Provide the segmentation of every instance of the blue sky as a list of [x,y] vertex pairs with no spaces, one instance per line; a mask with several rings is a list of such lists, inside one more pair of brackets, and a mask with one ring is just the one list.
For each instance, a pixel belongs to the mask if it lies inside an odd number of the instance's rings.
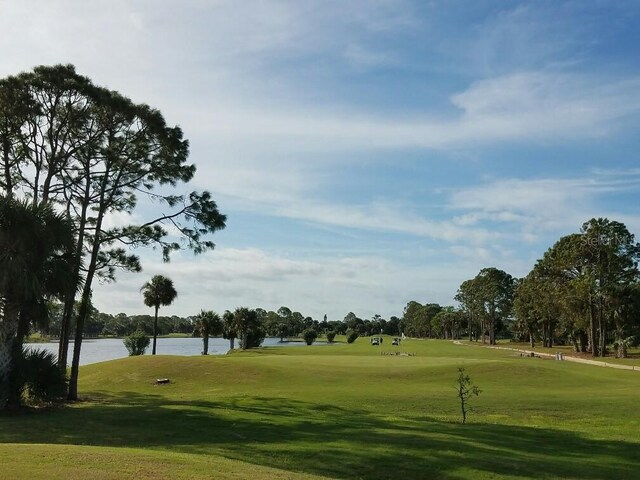
[[[640,3],[633,1],[341,1],[61,1],[21,1],[0,1],[0,75],[5,76],[40,64],[71,63],[93,80],[160,109],[170,123],[180,124],[191,143],[191,160],[199,166],[193,188],[210,189],[229,219],[227,229],[216,236],[217,250],[202,256],[180,255],[163,265],[155,252],[142,252],[144,273],[121,275],[117,283],[97,286],[94,301],[103,312],[146,313],[138,289],[151,274],[161,273],[174,278],[180,297],[165,313],[189,315],[204,307],[221,311],[241,305],[274,309],[283,304],[317,318],[342,318],[350,310],[362,317],[399,315],[408,300],[450,304],[459,284],[486,266],[498,266],[517,276],[525,275],[539,256],[561,235],[573,232],[594,215],[622,220],[634,233],[639,233],[640,128]],[[153,207],[143,204],[133,217],[146,219]]]

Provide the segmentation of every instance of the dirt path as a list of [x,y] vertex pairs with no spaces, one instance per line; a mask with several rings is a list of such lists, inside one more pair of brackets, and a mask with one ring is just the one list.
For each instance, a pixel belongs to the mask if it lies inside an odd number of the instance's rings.
[[[592,360],[564,355],[563,357],[563,361],[567,361],[603,367],[606,367],[618,369],[640,371],[640,366],[615,364],[602,361]],[[456,340],[452,343],[463,346],[474,346],[494,349],[505,350],[531,355],[532,353],[537,357],[556,359],[554,354],[545,353],[522,349],[507,347],[484,345],[476,345],[465,343]]]

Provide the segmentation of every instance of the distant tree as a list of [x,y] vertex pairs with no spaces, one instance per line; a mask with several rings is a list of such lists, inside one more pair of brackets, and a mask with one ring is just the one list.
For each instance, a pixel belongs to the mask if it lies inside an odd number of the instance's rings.
[[404,328],[409,336],[420,337],[429,337],[433,336],[432,327],[432,319],[442,308],[440,305],[433,303],[422,305],[418,302],[414,301],[410,301],[405,308],[404,313]]
[[463,282],[460,286],[454,299],[460,303],[461,310],[465,312],[467,319],[468,341],[477,340],[481,333],[484,343],[485,322],[484,307],[480,297],[480,293],[476,287],[475,279],[470,279]]
[[150,339],[144,331],[138,330],[127,336],[122,340],[130,356],[139,356],[144,354],[150,343]]
[[318,336],[318,334],[316,330],[309,328],[311,329],[306,329],[302,334],[303,338],[307,345],[312,345]]
[[220,335],[223,331],[223,324],[220,315],[212,311],[201,310],[199,314],[195,316],[194,321],[195,331],[199,333],[203,340],[203,348],[202,355],[208,355],[209,337]]
[[496,342],[496,329],[512,315],[514,292],[516,284],[515,279],[504,271],[492,267],[482,269],[474,279],[463,282],[455,299],[461,302],[466,310],[472,314],[480,317],[482,341],[485,344],[485,334],[489,334],[489,343],[493,346]]
[[161,275],[155,275],[150,281],[145,283],[141,289],[144,299],[144,305],[155,308],[153,332],[152,356],[156,354],[156,349],[158,329],[158,313],[160,306],[166,306],[171,304],[177,296],[177,292],[174,287],[172,280]]
[[226,309],[222,317],[223,338],[229,340],[229,349],[232,350],[235,348],[235,340],[238,336],[234,313]]
[[332,331],[328,331],[326,334],[327,342],[329,343],[333,343],[336,335],[336,332]]
[[351,344],[351,343],[355,342],[355,341],[359,336],[358,332],[352,330],[347,332],[347,343]]
[[460,311],[451,306],[447,306],[442,308],[432,319],[431,323],[434,332],[440,337],[446,339],[450,338],[455,339],[459,337],[458,332],[464,318],[464,314]]
[[245,307],[237,307],[233,314],[233,321],[236,332],[240,341],[240,348],[243,350],[260,346],[265,337],[265,332],[257,317],[256,311]]
[[391,316],[386,324],[384,329],[384,333],[388,335],[401,335],[400,326],[400,319],[396,316]]

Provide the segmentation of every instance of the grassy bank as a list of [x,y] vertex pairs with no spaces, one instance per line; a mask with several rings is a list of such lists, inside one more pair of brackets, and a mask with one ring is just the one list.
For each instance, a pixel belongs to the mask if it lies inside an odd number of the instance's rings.
[[[362,337],[353,344],[296,348],[276,347],[225,356],[196,357],[144,356],[86,366],[81,369],[81,390],[87,398],[77,405],[34,414],[0,418],[0,461],[5,478],[257,478],[435,478],[440,479],[521,478],[637,478],[640,467],[640,416],[637,412],[640,373],[515,356],[512,352],[460,346],[444,341],[407,341],[397,349],[386,342],[380,347],[372,347]],[[457,366],[464,365],[481,391],[468,425],[461,425],[454,387]],[[171,385],[154,386],[157,377],[170,377]],[[397,351],[416,354],[412,356],[380,355]]]

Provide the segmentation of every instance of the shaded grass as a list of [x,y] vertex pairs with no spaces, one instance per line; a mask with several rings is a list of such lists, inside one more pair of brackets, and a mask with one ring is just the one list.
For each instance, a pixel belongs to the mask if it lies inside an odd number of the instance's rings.
[[[10,458],[13,471],[19,474],[57,462],[44,459],[37,453],[45,444],[68,449],[68,445],[90,445],[97,456],[94,469],[100,470],[122,451],[122,459],[141,457],[141,462],[164,462],[167,472],[192,473],[195,478],[212,465],[220,465],[216,478],[234,478],[231,474],[245,473],[240,478],[293,478],[305,474],[345,479],[426,478],[451,479],[474,478],[637,478],[640,465],[637,407],[640,377],[636,372],[616,371],[575,364],[517,357],[508,352],[458,346],[438,341],[408,341],[399,348],[417,353],[414,357],[380,356],[381,350],[392,346],[373,347],[360,338],[355,344],[321,347],[273,348],[221,357],[136,357],[82,367],[81,386],[87,400],[74,406],[37,414],[0,418],[0,455],[0,459]],[[483,392],[475,403],[470,424],[460,425],[454,387],[456,368],[462,363]],[[155,387],[154,378],[170,377],[173,384]],[[124,470],[121,478],[145,478]],[[78,476],[71,461],[64,471]],[[83,462],[77,472],[92,468]],[[184,457],[200,459],[182,464]],[[260,468],[275,469],[261,473]]]

